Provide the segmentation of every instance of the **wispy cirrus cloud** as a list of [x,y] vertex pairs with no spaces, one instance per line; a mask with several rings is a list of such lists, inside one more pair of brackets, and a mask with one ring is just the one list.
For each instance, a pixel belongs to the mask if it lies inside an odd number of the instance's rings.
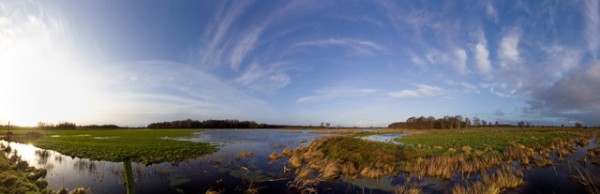
[[329,38],[331,39],[314,40],[297,43],[291,47],[313,46],[322,47],[335,46],[345,48],[350,50],[355,51],[360,54],[374,55],[381,52],[385,51],[384,47],[374,42],[366,40],[356,39],[339,39]]
[[110,75],[119,75],[111,79],[115,81],[106,82],[102,85],[99,97],[105,105],[103,113],[114,113],[110,115],[105,115],[99,119],[105,119],[106,122],[110,121],[128,123],[145,124],[159,120],[168,119],[194,118],[199,119],[227,119],[231,118],[248,119],[257,113],[276,116],[275,111],[268,103],[250,96],[210,74],[186,64],[167,61],[133,61],[104,65],[96,71],[96,79],[110,80]]
[[492,5],[492,1],[488,1],[486,5],[486,9],[487,15],[491,18],[497,23],[498,23],[498,17],[497,12],[493,4]]
[[246,86],[258,91],[264,91],[266,92],[283,88],[284,87],[291,83],[291,79],[287,73],[285,72],[284,63],[274,63],[267,67],[264,65],[260,65],[257,63],[251,63],[241,76],[236,79],[236,83]]
[[253,30],[241,39],[233,48],[232,54],[229,60],[231,67],[231,69],[235,70],[239,69],[241,64],[248,53],[249,52],[254,49],[255,46],[259,38],[262,31],[262,28],[258,28]]
[[228,4],[223,4],[219,10],[215,13],[214,24],[207,29],[203,37],[208,43],[205,45],[198,51],[197,56],[198,63],[202,66],[208,69],[212,69],[218,67],[221,63],[222,56],[224,55],[228,46],[228,41],[224,40],[230,32],[231,27],[246,10],[248,6],[253,2],[251,1],[245,1],[241,2],[236,2]]
[[409,98],[422,97],[426,97],[437,96],[443,94],[445,90],[439,87],[427,85],[418,85],[416,89],[410,90],[402,90],[388,93],[389,96],[395,98]]
[[328,87],[322,88],[313,92],[316,94],[312,95],[303,97],[296,100],[297,103],[308,103],[321,102],[341,98],[357,97],[371,95],[377,92],[378,90],[370,88],[356,88],[334,87]]

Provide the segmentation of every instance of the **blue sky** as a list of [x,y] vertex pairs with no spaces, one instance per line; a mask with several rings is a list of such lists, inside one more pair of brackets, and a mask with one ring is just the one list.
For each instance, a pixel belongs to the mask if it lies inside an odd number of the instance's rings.
[[505,123],[515,123],[522,120],[537,124],[572,125],[575,121],[589,125],[600,125],[600,8],[596,0],[568,1],[248,1],[216,1],[0,1],[0,106],[0,121],[32,126],[39,121],[51,122],[70,121],[80,124],[109,123],[132,126],[143,126],[151,122],[184,119],[230,119],[253,120],[263,123],[317,125],[321,122],[347,126],[382,126],[414,116],[431,116],[460,115]]

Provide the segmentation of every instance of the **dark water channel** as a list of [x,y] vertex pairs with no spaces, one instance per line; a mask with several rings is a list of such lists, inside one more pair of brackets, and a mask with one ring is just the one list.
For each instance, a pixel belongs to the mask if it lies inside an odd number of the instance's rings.
[[[280,152],[286,147],[295,148],[301,145],[308,145],[312,140],[328,135],[320,134],[312,134],[307,130],[246,130],[224,129],[199,132],[197,137],[177,139],[182,141],[209,142],[219,146],[219,151],[202,157],[187,160],[177,164],[165,163],[155,164],[147,166],[139,163],[131,163],[131,176],[134,182],[133,186],[136,193],[205,193],[208,189],[225,193],[242,193],[249,188],[257,189],[261,193],[296,193],[300,192],[289,185],[293,184],[294,172],[283,173],[287,161],[286,157],[271,162],[267,156],[274,151]],[[50,150],[44,150],[29,145],[0,141],[5,146],[10,145],[13,150],[17,150],[18,155],[32,166],[47,169],[46,179],[49,183],[48,188],[53,189],[84,187],[93,193],[127,193],[126,172],[127,163],[120,163],[104,161],[94,161],[83,158],[75,158]],[[586,147],[577,147],[577,151],[562,161],[555,160],[555,167],[527,170],[524,176],[526,185],[506,193],[585,193],[585,187],[569,181],[568,176],[580,170],[586,170],[597,176],[600,176],[600,169],[596,166],[584,165],[578,161],[585,156],[587,149],[597,146],[593,141]],[[395,185],[403,184],[405,178],[385,176],[378,179],[353,179],[343,178],[333,181],[320,182],[316,188],[318,193],[392,193]],[[449,192],[449,182],[426,178],[423,183],[425,192],[434,193],[442,193]],[[251,157],[238,157],[241,152],[253,153]],[[387,136],[379,137],[373,139],[387,141]]]

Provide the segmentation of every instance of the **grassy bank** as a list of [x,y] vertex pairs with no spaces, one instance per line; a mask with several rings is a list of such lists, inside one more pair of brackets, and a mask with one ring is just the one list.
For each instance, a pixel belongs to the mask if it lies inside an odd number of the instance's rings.
[[36,169],[28,166],[27,162],[21,161],[16,157],[9,158],[8,159],[4,153],[0,153],[0,193],[12,193],[16,194],[25,193],[53,193],[45,188],[47,184],[47,182],[41,178],[46,174],[45,170]]
[[78,157],[82,157],[97,160],[122,161],[128,158],[136,162],[150,163],[169,162],[175,162],[190,158],[194,158],[205,154],[215,152],[217,148],[206,143],[199,143],[173,140],[175,138],[191,136],[191,134],[200,130],[174,129],[161,129],[157,130],[143,129],[121,129],[117,130],[97,129],[84,129],[82,130],[14,130],[13,140],[24,143],[29,143],[41,148],[54,150],[66,155]]

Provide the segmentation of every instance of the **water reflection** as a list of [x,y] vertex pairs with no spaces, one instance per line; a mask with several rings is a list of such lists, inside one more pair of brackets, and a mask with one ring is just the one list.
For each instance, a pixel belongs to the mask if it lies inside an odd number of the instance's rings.
[[123,162],[124,170],[125,183],[127,191],[127,194],[134,194],[135,192],[135,187],[133,173],[131,162],[131,160],[127,159],[127,160]]
[[373,135],[365,136],[360,139],[363,139],[372,141],[385,142],[390,142],[396,144],[403,144],[400,142],[398,142],[394,140],[394,139],[408,135],[409,134],[375,134]]
[[36,150],[35,153],[38,158],[38,164],[41,165],[46,165],[48,161],[49,155],[50,155],[48,151],[46,150]]
[[87,173],[92,174],[96,174],[97,170],[96,163],[95,161],[91,161],[86,159],[78,159],[80,160],[76,160],[73,165],[74,169],[78,171],[79,172],[84,172],[84,174],[87,170]]

